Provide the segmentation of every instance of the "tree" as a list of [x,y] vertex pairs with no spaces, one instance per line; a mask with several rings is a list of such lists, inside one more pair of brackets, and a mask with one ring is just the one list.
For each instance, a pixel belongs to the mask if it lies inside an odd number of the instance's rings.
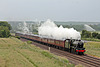
[[2,26],[0,26],[0,37],[4,38],[5,36],[6,38],[9,37],[11,35],[9,30],[8,27]]
[[98,33],[97,38],[100,39],[100,34],[99,35]]
[[81,36],[84,38],[91,38],[92,37],[91,32],[90,32],[86,30],[82,30],[82,32]]
[[10,32],[10,31],[12,28],[10,24],[7,23],[9,22],[4,21],[0,21],[0,37],[3,37],[1,38],[5,37],[9,37],[11,35]]
[[99,33],[93,32],[92,35],[93,38],[97,38],[98,34]]
[[10,24],[7,23],[9,22],[4,21],[0,21],[0,26],[3,26],[8,27],[9,30],[13,29],[12,28]]
[[84,37],[85,37],[85,35],[87,31],[86,30],[82,30],[82,32],[81,36]]
[[91,32],[87,31],[86,38],[91,38],[92,36]]

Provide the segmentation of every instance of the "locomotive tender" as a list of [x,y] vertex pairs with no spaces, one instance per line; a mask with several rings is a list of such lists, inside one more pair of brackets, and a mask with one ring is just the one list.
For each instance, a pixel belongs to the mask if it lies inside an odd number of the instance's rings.
[[61,49],[66,50],[72,53],[79,54],[84,54],[85,50],[86,51],[84,47],[83,48],[84,44],[81,40],[71,39],[67,39],[59,40],[45,37],[37,35],[32,34],[28,34],[18,33],[18,32],[14,35],[16,36],[20,36],[21,38],[25,38],[26,39],[35,41],[39,43],[46,44],[46,45],[55,47]]

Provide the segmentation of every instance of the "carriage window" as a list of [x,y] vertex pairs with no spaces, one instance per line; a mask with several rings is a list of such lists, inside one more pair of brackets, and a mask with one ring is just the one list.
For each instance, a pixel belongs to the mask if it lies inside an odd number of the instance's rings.
[[59,41],[56,41],[56,44],[59,44]]
[[49,40],[50,43],[54,43],[54,40]]

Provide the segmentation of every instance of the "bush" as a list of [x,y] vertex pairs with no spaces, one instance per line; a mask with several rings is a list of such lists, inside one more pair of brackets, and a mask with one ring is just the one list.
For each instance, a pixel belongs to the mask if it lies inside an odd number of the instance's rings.
[[16,36],[16,38],[20,39],[20,36]]
[[98,34],[99,33],[93,32],[92,35],[93,38],[97,38]]
[[12,35],[10,33],[11,27],[11,25],[7,23],[9,22],[4,21],[0,21],[0,37],[3,38],[7,38]]
[[12,28],[10,24],[7,23],[9,22],[4,21],[0,21],[0,26],[2,26],[7,27],[10,31]]
[[86,30],[82,30],[82,32],[81,36],[84,38],[91,38],[92,36],[91,32],[90,32]]
[[10,32],[8,28],[9,27],[1,26],[0,27],[0,37],[4,38],[5,37],[6,38],[10,36],[11,36]]
[[28,44],[32,44],[32,41],[27,41]]
[[100,39],[100,34],[98,34],[97,38]]

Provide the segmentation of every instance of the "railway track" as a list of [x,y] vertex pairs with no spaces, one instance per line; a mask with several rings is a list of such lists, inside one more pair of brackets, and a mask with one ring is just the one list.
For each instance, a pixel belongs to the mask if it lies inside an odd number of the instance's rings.
[[[43,45],[39,43],[33,42],[33,44],[43,49],[48,50],[49,50],[50,47],[50,52],[57,55],[65,57],[72,63],[75,64],[81,64],[87,67],[100,67],[100,59],[98,58],[94,58],[96,57],[89,56],[85,54],[86,55],[78,55],[70,53],[69,52],[57,49],[53,48],[55,47],[51,47],[44,45]],[[28,41],[25,39],[20,39],[23,41]]]

